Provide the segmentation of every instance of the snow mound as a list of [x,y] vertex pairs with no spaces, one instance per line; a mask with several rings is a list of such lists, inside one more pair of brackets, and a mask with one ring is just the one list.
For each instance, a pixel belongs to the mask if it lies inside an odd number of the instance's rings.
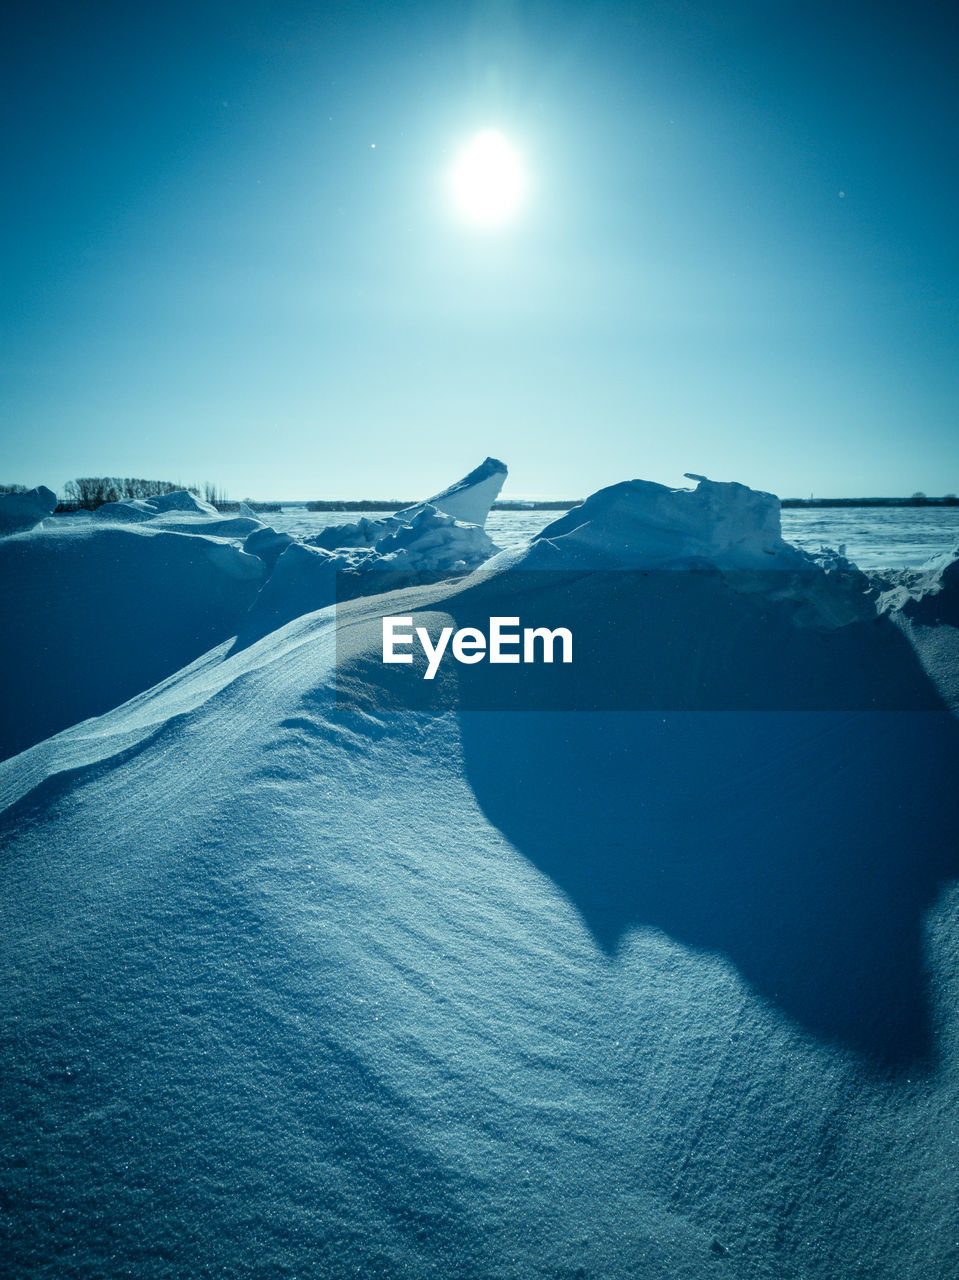
[[242,539],[265,527],[262,521],[247,508],[236,515],[223,516],[214,506],[199,499],[186,490],[173,493],[103,504],[93,513],[94,517],[106,523],[117,524],[146,524],[170,532],[199,533],[221,538]]
[[430,507],[462,523],[484,526],[493,502],[499,494],[507,474],[506,464],[488,457],[482,464],[438,495],[383,517],[361,517],[359,521],[330,526],[304,541],[309,545],[331,550],[346,548],[373,548],[392,532],[410,524],[417,514]]
[[0,536],[32,528],[46,517],[52,515],[57,505],[56,495],[45,486],[40,486],[24,493],[0,493]]
[[287,532],[279,532],[268,526],[261,526],[249,534],[244,540],[243,548],[247,553],[258,556],[271,570],[285,549],[296,540]]
[[318,533],[302,540],[305,545],[331,551],[350,548],[368,549],[375,547],[377,542],[398,527],[399,522],[394,514],[381,517],[362,517],[357,521],[327,526]]
[[490,561],[490,568],[569,570],[710,571],[720,573],[736,593],[761,595],[765,600],[788,602],[794,624],[833,627],[876,616],[876,593],[867,576],[839,554],[826,548],[816,557],[782,540],[779,498],[735,482],[715,482],[690,474],[698,483],[695,489],[672,489],[654,482],[633,479],[601,490],[545,528],[522,554],[509,553]]
[[79,721],[99,715],[168,676],[221,641],[233,636],[268,570],[261,560],[224,541],[162,530],[88,522],[58,521],[54,527],[47,526],[0,541],[0,573],[7,604],[0,626],[0,700],[5,710],[0,722],[0,756],[13,754]]
[[496,459],[487,456],[484,462],[453,485],[426,500],[429,505],[466,523],[485,525],[492,505],[498,496],[508,473],[507,465]]
[[[393,714],[377,653],[381,602],[363,599],[337,610],[336,626],[368,640],[363,705],[342,703],[331,610],[294,621],[239,654],[222,645],[131,703],[0,765],[0,789],[18,802],[3,814],[0,1040],[4,1047],[0,1141],[15,1156],[1,1172],[10,1274],[29,1276],[209,1275],[570,1280],[680,1280],[951,1275],[957,1090],[956,907],[956,723],[942,714],[873,711]],[[759,683],[754,660],[791,672],[753,600],[733,602],[734,624],[719,638],[720,573],[653,573],[646,609],[629,597],[627,573],[571,573],[542,607],[549,622],[621,608],[645,630],[623,653],[623,671],[636,682],[694,665],[728,638],[736,678]],[[860,644],[803,632],[794,643],[841,687],[860,664]],[[882,620],[857,632],[872,647],[871,678],[916,674],[910,652]],[[464,583],[432,587],[424,608],[463,616]],[[671,585],[690,607],[679,618],[664,594]],[[290,546],[290,564],[331,557]],[[518,594],[509,614],[536,603]]]
[[735,482],[713,482],[704,477],[688,475],[699,482],[695,489],[673,489],[651,481],[635,479],[602,489],[546,527],[533,541],[528,566],[650,569],[680,567],[703,563],[722,568],[744,569],[803,568],[815,563],[804,552],[782,541],[779,498]]
[[922,567],[913,577],[907,597],[900,605],[903,614],[913,620],[928,626],[946,625],[959,628],[959,547],[951,552],[936,558]]
[[[271,575],[244,622],[239,638],[240,644],[247,644],[301,615],[321,609],[337,600],[378,592],[386,581],[392,590],[422,574],[463,574],[485,562],[498,550],[479,525],[463,523],[427,504],[411,510],[405,523],[391,521],[372,546],[347,546],[331,550],[314,544],[290,543],[280,554]],[[265,534],[253,535],[254,547],[266,542]]]
[[[300,1276],[488,1280],[677,1280],[935,1276],[955,1273],[953,1185],[959,1104],[957,777],[959,732],[924,678],[908,635],[956,634],[946,610],[959,571],[946,564],[917,600],[932,612],[924,622],[886,615],[818,631],[793,627],[801,581],[858,584],[839,563],[761,574],[746,551],[788,559],[758,517],[737,540],[736,494],[718,508],[723,537],[584,504],[592,529],[569,573],[496,571],[350,601],[279,625],[242,651],[223,640],[277,551],[276,569],[257,598],[298,608],[320,599],[335,573],[367,584],[484,552],[479,530],[430,505],[367,545],[331,551],[251,532],[246,551],[203,534],[172,534],[155,523],[62,522],[0,541],[0,572],[13,588],[1,626],[5,706],[16,724],[43,713],[93,714],[64,700],[88,686],[116,699],[125,663],[138,696],[1,762],[0,1135],[7,1271],[20,1276]],[[502,708],[473,713],[451,698],[440,715],[411,713],[395,694],[410,666],[383,667],[381,613],[471,625],[499,613],[572,628],[577,644],[571,667],[451,667],[454,678],[503,679]],[[514,694],[529,675],[564,672],[609,693],[608,711],[516,710]],[[613,535],[619,517],[662,555],[669,572],[622,572]],[[776,578],[779,600],[728,587]],[[575,522],[552,543],[556,560],[577,549]],[[595,543],[615,570],[589,571]]]
[[879,598],[879,611],[897,623],[919,656],[925,671],[947,704],[959,713],[959,547],[951,552],[934,558],[916,570],[906,570],[877,576],[877,583],[882,592]]
[[409,517],[378,541],[368,563],[369,568],[421,571],[421,570],[463,572],[485,562],[497,549],[478,522],[469,523],[437,508],[432,501],[412,511]]
[[100,519],[113,521],[136,522],[175,512],[218,518],[220,514],[213,505],[201,500],[193,494],[185,490],[161,495],[153,495],[144,499],[130,499],[102,504],[93,514]]

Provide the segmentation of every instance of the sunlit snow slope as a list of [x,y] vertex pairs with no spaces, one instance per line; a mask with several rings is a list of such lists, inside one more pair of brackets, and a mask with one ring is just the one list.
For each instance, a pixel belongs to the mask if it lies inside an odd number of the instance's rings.
[[[4,929],[2,937],[3,1255],[8,1275],[35,1277],[349,1276],[407,1278],[734,1277],[739,1280],[949,1277],[959,1273],[954,1187],[959,1066],[955,825],[956,723],[946,707],[951,580],[940,575],[893,616],[810,612],[795,653],[852,664],[849,626],[876,630],[866,649],[910,696],[897,710],[783,708],[761,711],[465,711],[457,708],[457,673],[440,684],[438,712],[404,710],[399,675],[376,666],[379,619],[386,610],[455,618],[486,603],[513,570],[351,602],[334,609],[306,614],[241,649],[228,639],[153,689],[0,765]],[[774,681],[753,592],[732,593],[724,635],[743,635],[742,663]],[[722,588],[716,572],[676,575],[691,609]],[[663,673],[672,640],[649,616],[647,661]],[[782,637],[797,603],[788,593],[768,609]],[[585,571],[569,608],[596,609]],[[942,664],[916,656],[934,630]],[[836,592],[863,588],[852,572]]]

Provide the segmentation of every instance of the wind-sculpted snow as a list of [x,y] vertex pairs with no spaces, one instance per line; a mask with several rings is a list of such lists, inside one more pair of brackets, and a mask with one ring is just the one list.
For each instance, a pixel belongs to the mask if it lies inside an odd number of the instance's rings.
[[[955,565],[894,604],[840,559],[797,562],[777,545],[764,502],[723,489],[715,539],[699,524],[658,526],[664,570],[615,558],[620,517],[652,547],[651,525],[615,504],[584,503],[592,530],[576,549],[575,520],[549,540],[573,562],[555,573],[507,563],[406,586],[409,558],[477,541],[430,514],[391,544],[337,551],[286,544],[255,608],[290,575],[288,597],[302,607],[333,573],[365,581],[357,597],[274,625],[241,645],[226,639],[128,702],[0,763],[3,931],[0,935],[0,1144],[5,1264],[12,1275],[167,1278],[196,1275],[565,1280],[587,1275],[612,1280],[820,1280],[949,1276],[959,1271],[952,1190],[959,1109],[957,725],[922,653],[926,638],[956,636],[950,607]],[[574,693],[600,684],[602,711],[557,707],[546,667],[445,666],[434,681],[382,663],[381,617],[406,615],[429,627],[469,625],[495,612],[572,627]],[[256,587],[281,543],[267,530],[238,543],[149,531],[150,522],[126,529],[96,524],[97,538],[139,542],[156,579],[164,547],[170,580],[192,582],[183,551],[256,566]],[[0,551],[51,542],[45,531],[0,540]],[[598,571],[577,558],[597,546],[616,562]],[[415,711],[407,697],[417,683],[435,700]]]
[[0,493],[0,536],[32,528],[54,512],[57,505],[56,495],[43,485],[23,493]]
[[214,506],[201,500],[187,490],[172,493],[106,503],[97,508],[92,514],[94,520],[115,524],[148,524],[150,529],[234,539],[243,538],[264,527],[262,521],[243,504],[240,515],[223,517]]
[[439,571],[462,572],[477,567],[498,550],[479,524],[464,522],[436,508],[430,503],[414,511],[376,544],[376,556],[372,564],[379,569],[399,571]]
[[289,533],[277,531],[269,527],[261,526],[246,537],[243,543],[243,549],[247,552],[258,557],[272,570],[280,556],[295,540]]
[[74,521],[0,540],[0,577],[7,606],[0,624],[0,701],[5,709],[0,726],[0,756],[10,755],[88,717],[99,715],[170,675],[236,631],[267,573],[263,562],[224,541],[142,528]]
[[427,504],[411,511],[405,524],[396,519],[380,530],[372,546],[347,546],[331,551],[316,545],[316,539],[286,546],[241,628],[238,642],[245,645],[296,617],[334,602],[407,584],[423,573],[435,576],[462,575],[488,560],[498,550],[479,526],[461,522]]
[[482,464],[460,480],[441,492],[426,500],[430,505],[462,522],[481,526],[485,524],[493,503],[499,495],[508,473],[506,465],[488,456]]
[[184,490],[160,495],[155,495],[142,499],[128,499],[104,503],[93,512],[97,519],[124,522],[137,522],[177,513],[217,519],[219,514],[216,508],[188,491]]
[[[380,517],[363,517],[357,522],[329,526],[306,541],[311,545],[332,551],[350,548],[374,549],[392,535],[414,524],[425,515],[430,520],[436,512],[451,518],[443,527],[453,531],[462,543],[462,535],[455,531],[458,524],[477,525],[482,531],[492,505],[499,493],[507,474],[507,467],[497,460],[488,457],[481,465],[441,493],[414,505]],[[488,543],[487,556],[495,549]]]
[[954,709],[959,710],[959,547],[953,553],[937,557],[919,569],[884,573],[877,583],[880,610],[901,629],[917,652],[927,673],[942,697]]
[[527,562],[530,567],[559,568],[649,568],[688,567],[699,562],[736,570],[810,567],[810,557],[781,539],[779,498],[736,483],[719,483],[691,475],[698,483],[694,490],[674,489],[648,481],[632,480],[601,490],[545,528],[533,542]]
[[[9,610],[0,628],[0,690],[7,699],[7,714],[0,732],[0,756],[14,753],[88,716],[99,715],[161,680],[223,639],[238,636],[241,646],[336,599],[336,572],[346,570],[343,592],[353,594],[376,590],[378,572],[463,574],[497,551],[479,525],[467,524],[426,503],[384,519],[334,531],[335,554],[321,549],[322,537],[305,546],[265,525],[247,508],[237,516],[221,516],[215,507],[184,491],[102,505],[93,515],[66,517],[49,529],[0,540],[0,566]],[[0,497],[0,532],[32,527],[53,510],[57,498],[47,489]],[[502,465],[490,460],[448,491],[483,519],[506,473]]]

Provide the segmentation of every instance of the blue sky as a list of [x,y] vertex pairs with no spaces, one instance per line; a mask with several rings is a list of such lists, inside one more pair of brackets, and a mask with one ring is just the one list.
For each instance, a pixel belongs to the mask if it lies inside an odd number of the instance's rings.
[[[312,5],[241,0],[233,4],[48,6],[18,15],[6,41],[3,258],[0,480],[60,486],[73,475],[115,474],[216,482],[236,497],[421,497],[493,454],[509,464],[511,494],[576,497],[629,476],[679,484],[685,470],[744,482],[788,496],[959,491],[958,96],[952,80],[957,27],[947,7],[765,3]],[[523,154],[532,184],[528,202],[507,227],[478,232],[451,211],[443,182],[458,149],[481,127],[497,127]]]

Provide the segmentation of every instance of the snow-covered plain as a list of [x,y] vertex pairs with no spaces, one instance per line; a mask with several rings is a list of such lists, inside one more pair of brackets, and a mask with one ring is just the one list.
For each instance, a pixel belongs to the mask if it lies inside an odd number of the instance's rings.
[[[395,526],[347,546],[377,560],[344,604],[316,606],[326,580],[288,575],[271,628],[260,601],[281,564],[326,550],[223,524],[202,510],[42,526],[2,539],[8,681],[33,692],[13,705],[32,746],[0,764],[3,903],[2,1252],[10,1276],[543,1277],[921,1278],[959,1275],[955,1178],[959,1123],[959,896],[956,891],[957,594],[955,566],[871,580],[835,555],[815,559],[783,544],[767,497],[702,481],[691,495],[633,482],[606,491],[477,572],[455,549],[481,545],[470,523],[432,503],[400,526],[430,564],[415,519],[427,526],[443,581],[423,583],[396,557]],[[659,706],[648,711],[458,710],[456,672],[438,683],[439,711],[407,711],[399,676],[376,662],[383,612],[456,619],[523,584],[546,558],[555,611],[641,623],[642,641],[616,669],[623,705],[635,705],[654,672]],[[766,710],[703,710],[690,670],[750,692]],[[71,672],[109,705],[49,736]],[[614,586],[648,570],[652,585],[639,601]],[[128,684],[107,678],[126,652]]]
[[[891,508],[788,508],[781,512],[782,535],[787,542],[814,553],[823,545],[837,548],[845,545],[847,557],[864,570],[917,567],[930,558],[959,546],[959,508],[934,507],[930,508],[895,507]],[[506,549],[525,544],[560,513],[555,510],[493,510],[486,522],[486,531],[495,544]],[[301,538],[310,538],[329,523],[360,519],[361,512],[308,512],[305,507],[292,505],[269,517],[270,523]]]

